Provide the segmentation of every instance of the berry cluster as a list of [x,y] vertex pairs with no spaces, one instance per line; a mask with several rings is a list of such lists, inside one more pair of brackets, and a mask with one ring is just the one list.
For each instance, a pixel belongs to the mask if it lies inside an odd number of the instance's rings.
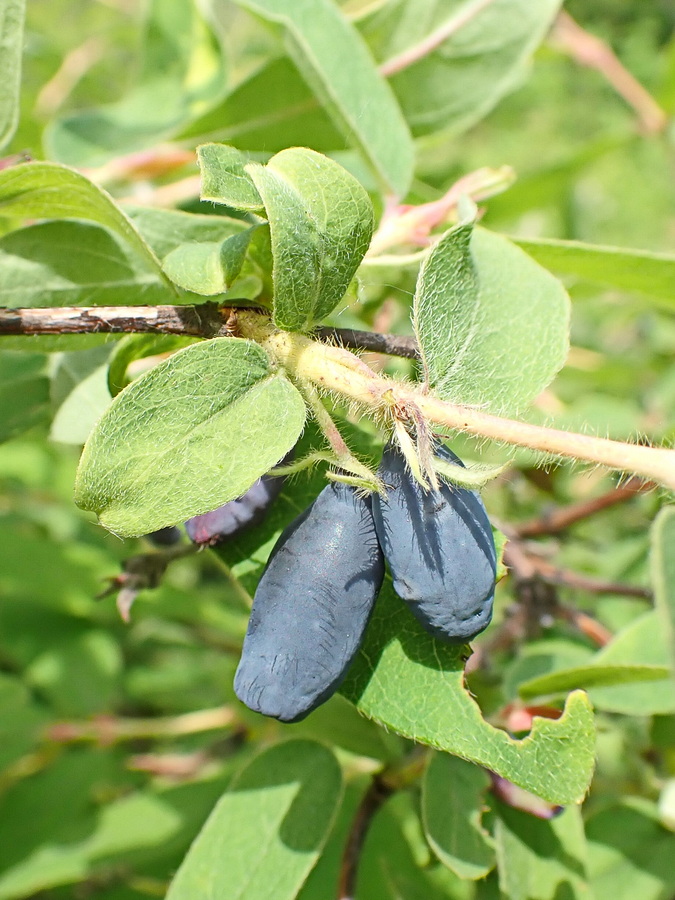
[[[387,488],[386,496],[362,497],[353,487],[331,482],[308,508],[286,528],[277,541],[258,586],[235,680],[235,694],[251,709],[286,722],[299,721],[336,692],[359,648],[385,574],[385,559],[391,571],[394,589],[424,626],[438,638],[457,643],[466,643],[487,627],[491,619],[496,570],[496,552],[489,520],[478,493],[443,482],[438,491],[424,490],[412,476],[398,447],[390,443],[385,449],[378,473]],[[444,446],[436,450],[440,457],[461,466],[459,459]]]

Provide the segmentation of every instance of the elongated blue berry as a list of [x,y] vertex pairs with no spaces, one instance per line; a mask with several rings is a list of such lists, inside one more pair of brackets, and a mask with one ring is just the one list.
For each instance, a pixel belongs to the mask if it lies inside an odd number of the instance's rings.
[[234,686],[238,698],[251,709],[286,722],[299,721],[335,692],[357,652],[383,580],[384,562],[376,534],[369,498],[362,498],[350,486],[331,482],[310,506],[280,536],[257,588]]
[[[469,641],[488,626],[492,616],[496,566],[496,552],[490,524],[482,500],[476,492],[443,482],[438,492],[424,490],[412,476],[398,447],[390,442],[385,449],[378,473],[388,489],[385,497],[373,495],[373,511],[378,537],[392,574],[395,591],[405,601],[425,628],[441,639],[458,643]],[[438,455],[453,463],[463,465],[453,452],[442,446],[436,450]]]

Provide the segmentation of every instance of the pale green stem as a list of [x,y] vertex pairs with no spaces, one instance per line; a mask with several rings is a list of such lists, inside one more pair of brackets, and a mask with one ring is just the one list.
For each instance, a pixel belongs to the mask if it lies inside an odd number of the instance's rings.
[[[287,369],[303,381],[309,381],[322,390],[327,390],[383,416],[391,415],[392,407],[416,406],[427,421],[443,427],[550,454],[601,465],[609,468],[639,474],[675,491],[675,450],[632,444],[539,426],[497,416],[468,407],[457,405],[422,392],[418,387],[378,375],[346,351],[316,342],[303,335],[276,331],[257,314],[241,312],[238,318],[239,330],[242,336],[256,340]],[[345,362],[345,355],[350,356],[355,364]]]

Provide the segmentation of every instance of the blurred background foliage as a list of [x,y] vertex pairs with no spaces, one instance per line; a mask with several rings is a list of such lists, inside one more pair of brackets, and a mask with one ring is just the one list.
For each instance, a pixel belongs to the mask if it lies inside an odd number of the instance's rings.
[[[122,542],[95,525],[71,502],[79,442],[48,441],[53,411],[60,401],[46,356],[3,350],[0,358],[0,668],[0,898],[125,900],[162,895],[191,841],[232,776],[253,754],[288,736],[318,737],[334,746],[349,778],[346,797],[326,852],[299,895],[305,899],[332,896],[344,836],[371,772],[408,752],[407,742],[370,724],[339,696],[298,726],[285,727],[242,710],[230,688],[247,619],[247,600],[218,555],[204,553],[174,562],[158,589],[141,592],[129,625],[122,624],[111,599],[95,600],[130,555],[150,550],[147,542]],[[675,129],[647,133],[601,72],[580,65],[551,38],[540,48],[521,83],[483,120],[459,136],[442,130],[420,138],[411,202],[434,200],[463,174],[483,166],[512,165],[517,177],[511,188],[485,205],[484,224],[512,236],[560,238],[674,253],[675,249]],[[593,689],[598,725],[598,769],[584,812],[587,868],[579,888],[565,865],[520,894],[518,874],[493,873],[479,883],[463,881],[435,861],[419,832],[417,785],[399,793],[377,814],[364,851],[357,896],[363,900],[385,897],[527,897],[668,898],[675,894],[675,690],[661,683]],[[535,675],[581,665],[620,632],[615,658],[621,662],[664,663],[649,595],[649,525],[664,498],[655,490],[638,491],[526,546],[545,565],[529,581],[516,573],[499,584],[496,623],[477,642],[469,680],[486,716],[505,726],[520,702],[517,686]],[[572,347],[567,366],[531,413],[541,421],[608,436],[670,442],[675,438],[675,323],[671,308],[647,298],[572,280]],[[120,100],[137,86],[141,5],[129,0],[35,0],[28,4],[20,126],[7,152],[48,159],[57,118]],[[565,7],[581,26],[605,41],[667,113],[675,112],[675,9],[669,0],[572,0]],[[520,452],[514,469],[484,492],[489,512],[510,528],[615,490],[616,478],[603,471],[552,465],[534,469],[532,455]],[[220,3],[217,30],[223,36],[229,83],[234,85],[277,45],[277,38],[248,14]],[[407,332],[411,284],[397,273],[386,286],[366,279],[360,304],[335,316],[336,324]],[[524,869],[540,864],[538,820],[525,821],[502,814],[498,843]],[[181,169],[129,182],[109,176],[107,189],[141,204],[178,175],[195,176],[193,162]],[[459,437],[453,448],[462,456],[501,460],[501,450]],[[253,126],[241,129],[241,146],[265,154],[272,150]],[[191,150],[197,141],[194,110],[178,145]],[[409,363],[389,361],[388,371],[407,374]],[[358,163],[343,151],[335,156],[358,172]],[[19,400],[36,396],[27,420]],[[341,5],[352,14],[369,4],[347,1]],[[332,140],[315,122],[318,145]],[[181,197],[182,208],[198,210],[198,201]],[[93,372],[101,356],[82,364]]]

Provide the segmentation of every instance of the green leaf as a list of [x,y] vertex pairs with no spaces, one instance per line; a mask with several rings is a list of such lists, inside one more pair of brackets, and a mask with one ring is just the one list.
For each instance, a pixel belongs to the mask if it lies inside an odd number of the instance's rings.
[[3,87],[0,93],[0,149],[7,145],[15,133],[19,118],[19,112],[21,77],[21,64],[25,11],[25,0],[5,0],[0,10],[0,83]]
[[120,691],[123,660],[118,642],[105,630],[91,629],[72,639],[62,639],[35,659],[27,669],[26,674],[27,683],[49,700],[56,714],[62,716],[86,716],[94,714],[112,713]]
[[[612,641],[595,656],[593,664],[601,666],[605,665],[670,667],[670,654],[661,616],[654,610],[641,616],[616,635]],[[626,685],[591,689],[590,696],[595,706],[599,709],[631,715],[642,716],[675,712],[675,685],[671,679],[651,683]]]
[[384,804],[372,821],[359,861],[356,897],[360,900],[437,900],[446,900],[471,897],[466,887],[450,870],[435,862],[423,834],[416,799],[410,791],[399,791]]
[[475,228],[469,242],[469,225],[450,230],[434,247],[420,270],[414,302],[414,322],[432,385],[440,396],[456,403],[472,405],[502,414],[517,412],[529,403],[547,386],[564,363],[568,349],[569,301],[561,283],[505,238],[480,228]]
[[260,476],[270,469],[294,444],[304,424],[306,412],[303,399],[282,373],[272,370],[266,353],[254,343],[242,340],[221,338],[195,344],[183,349],[130,384],[116,398],[100,420],[84,448],[75,484],[75,500],[83,508],[97,512],[104,527],[124,536],[139,536],[210,510],[244,493]]
[[437,753],[432,755],[422,783],[422,818],[426,836],[437,857],[461,878],[475,880],[483,877],[494,867],[495,861],[493,841],[481,824],[485,794],[490,785],[490,779],[483,770],[454,756]]
[[169,253],[163,261],[164,271],[173,282],[183,289],[207,296],[223,293],[229,289],[238,277],[242,269],[253,230],[251,229],[231,236],[222,241],[214,242],[193,242],[181,244]]
[[264,212],[264,203],[250,175],[246,170],[247,158],[235,148],[224,144],[205,144],[196,149],[201,173],[201,200],[224,204],[234,209]]
[[580,807],[570,807],[551,820],[542,820],[497,801],[494,805],[498,816],[495,831],[501,896],[510,900],[551,900],[555,897],[567,900],[592,900],[587,873],[587,849]]
[[651,548],[652,580],[654,587],[655,608],[663,629],[670,659],[671,671],[675,674],[675,506],[667,506],[661,509],[653,524],[651,532]]
[[199,338],[176,335],[151,334],[127,335],[117,341],[109,358],[107,381],[108,390],[111,397],[115,397],[132,379],[128,376],[127,371],[129,367],[134,361],[169,353],[198,342]]
[[0,672],[0,771],[29,752],[40,737],[40,733],[46,724],[47,716],[33,701],[25,684],[15,677]]
[[378,180],[384,193],[402,197],[407,193],[412,178],[414,162],[414,148],[408,128],[389,85],[379,74],[365,42],[331,0],[236,0],[239,4],[283,27],[289,54],[316,96],[328,112],[336,126],[350,143],[358,149]]
[[147,269],[165,283],[175,296],[175,291],[163,274],[159,261],[128,218],[107,193],[79,173],[66,167],[47,162],[32,162],[0,170],[0,217],[27,219],[81,219],[97,223],[122,238],[146,265]]
[[590,244],[576,241],[566,241],[550,239],[512,238],[515,242],[542,265],[560,275],[566,275],[615,288],[622,291],[641,293],[655,298],[663,308],[672,311],[674,304],[672,285],[675,280],[675,255],[625,248]]
[[84,444],[90,432],[112,400],[107,384],[108,365],[107,361],[110,354],[110,345],[87,350],[56,354],[53,362],[51,392],[52,403],[56,410],[50,432],[51,441],[69,444]]
[[401,757],[405,744],[398,736],[387,733],[373,722],[360,715],[352,704],[339,694],[336,694],[301,722],[280,726],[281,730],[294,737],[304,737],[321,741],[329,737],[331,745],[342,748],[359,756],[391,762]]
[[190,213],[184,211],[125,205],[125,211],[138,231],[159,259],[163,259],[173,250],[184,243],[208,241],[219,242],[250,228],[250,224],[242,220],[219,215],[209,215]]
[[220,896],[225,885],[228,897],[250,900],[293,900],[317,859],[327,838],[341,799],[342,789],[340,769],[332,753],[322,745],[308,741],[287,741],[264,751],[245,768],[222,797],[185,858],[170,887],[166,900],[190,900]]
[[546,35],[561,5],[561,0],[464,0],[418,0],[414,3],[396,0],[376,6],[374,12],[364,17],[359,26],[382,70],[390,74],[390,83],[415,136],[429,134],[444,129],[455,135],[465,131],[486,116],[499,100],[521,82],[531,56]]
[[369,197],[357,180],[332,160],[305,148],[292,148],[275,155],[266,166],[250,165],[246,169],[263,199],[270,225],[274,266],[274,320],[280,327],[295,331],[309,330],[329,314],[343,297],[369,245],[374,225],[373,212]]
[[344,149],[344,137],[336,128],[325,109],[320,105],[290,59],[282,57],[263,61],[261,66],[241,82],[218,104],[184,130],[180,138],[196,142],[215,141],[233,141],[240,150],[259,151],[262,146],[270,154],[292,146],[308,146],[322,153]]
[[531,679],[520,684],[519,693],[524,700],[530,700],[536,697],[563,693],[580,688],[587,690],[591,688],[662,680],[671,676],[671,670],[664,666],[632,665],[588,665],[563,670]]
[[16,230],[0,238],[0,305],[7,307],[47,307],[56,306],[158,304],[175,301],[174,297],[156,272],[148,271],[148,267],[117,238],[106,229],[81,222],[53,221]]
[[40,353],[14,352],[2,350],[0,354],[0,441],[5,441],[47,420],[49,413],[49,380],[46,369],[47,356]]
[[225,82],[222,55],[214,36],[199,12],[199,4],[189,0],[151,0],[144,35],[143,68],[134,81],[134,87],[128,95],[113,104],[69,114],[53,122],[47,129],[45,139],[51,157],[79,167],[98,167],[119,155],[154,146],[174,133],[195,115],[199,115],[217,99]]
[[637,796],[600,810],[590,817],[586,827],[589,855],[589,873],[595,897],[616,900],[662,900],[675,892],[675,868],[673,864],[674,835],[659,824],[657,807],[652,803]]
[[96,790],[111,779],[112,756],[97,750],[65,751],[49,765],[28,778],[21,779],[9,787],[0,800],[0,900],[19,900],[47,888],[82,880],[87,875],[87,861],[76,840],[91,826],[91,811]]
[[464,685],[463,649],[439,642],[426,632],[396,595],[387,576],[367,630],[365,642],[341,689],[363,714],[402,735],[484,766],[555,805],[581,801],[587,789],[594,766],[595,739],[592,709],[585,694],[576,691],[568,696],[563,716],[557,720],[537,718],[531,733],[524,740],[516,740],[483,720],[479,707]]

